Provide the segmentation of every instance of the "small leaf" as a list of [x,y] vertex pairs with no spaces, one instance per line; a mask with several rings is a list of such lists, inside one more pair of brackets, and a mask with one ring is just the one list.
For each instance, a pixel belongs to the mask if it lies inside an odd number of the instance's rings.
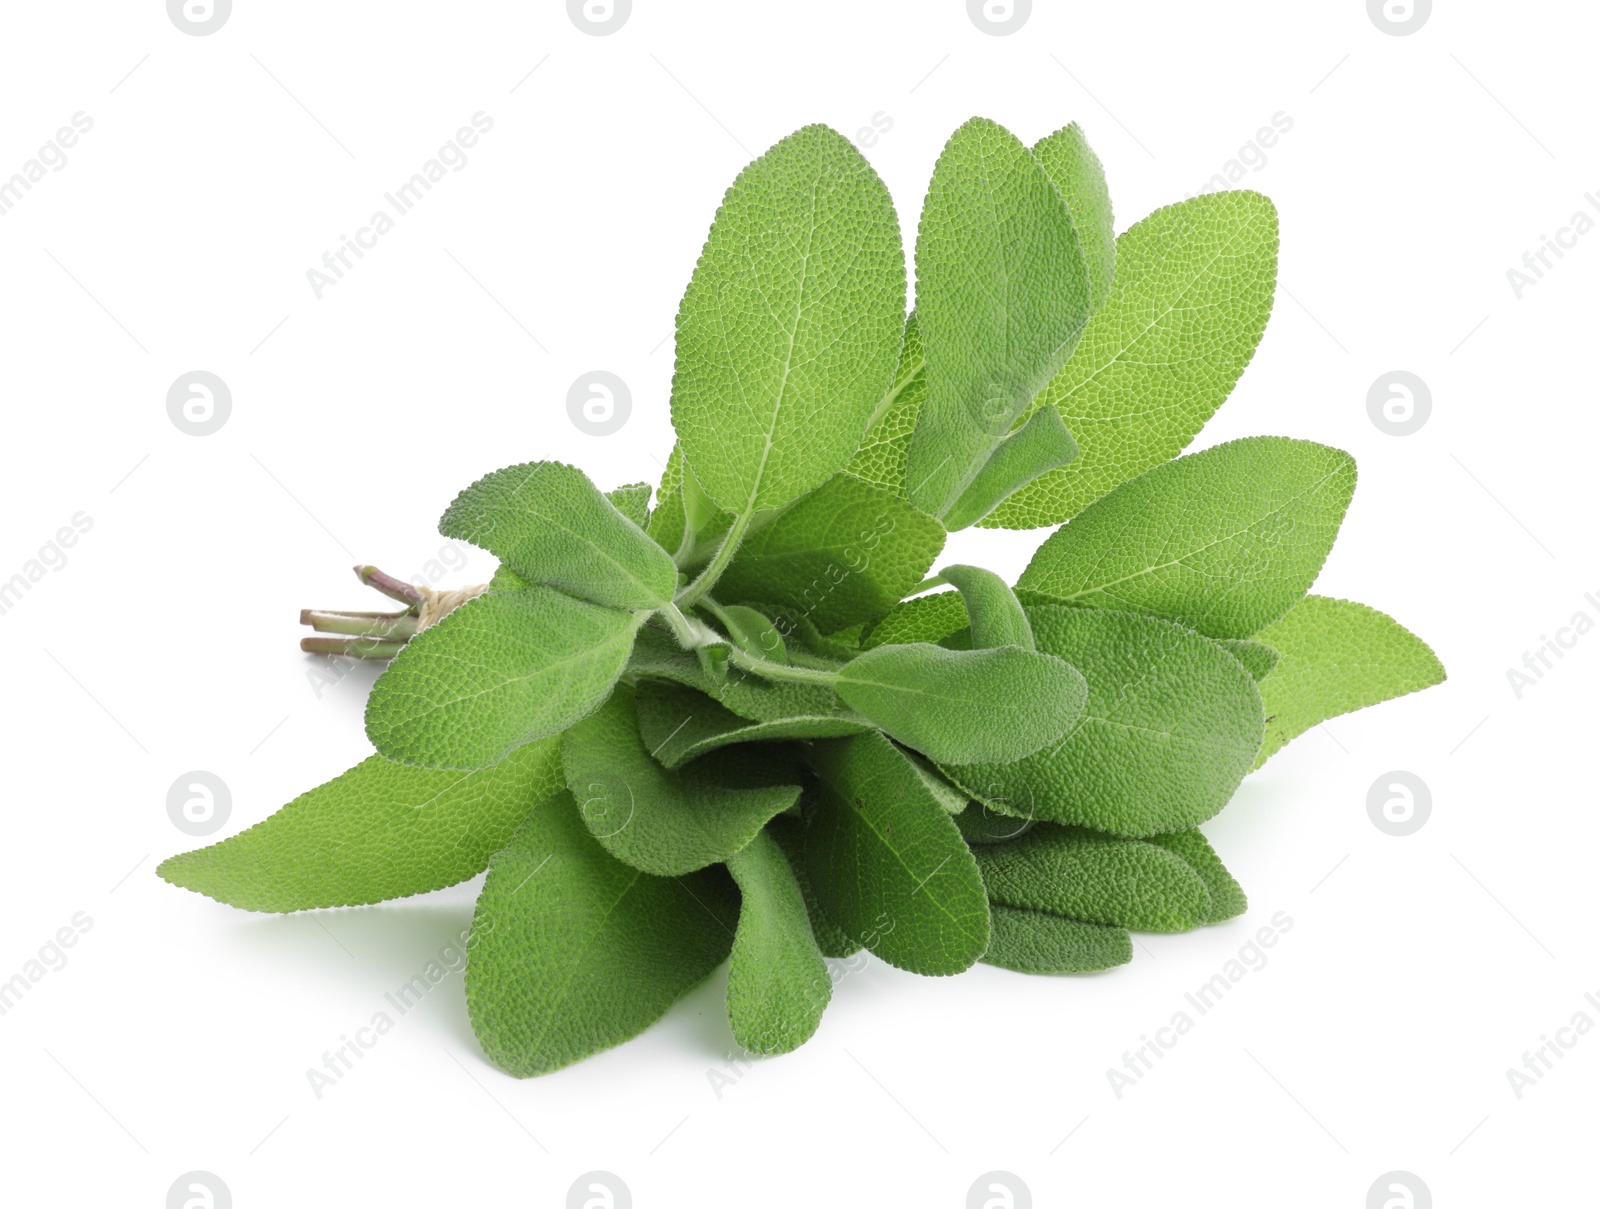
[[722,203],[678,314],[672,417],[689,466],[715,505],[732,514],[781,506],[827,481],[850,460],[896,369],[905,317],[905,268],[898,223],[886,187],[849,140],[825,126],[809,126],[781,141],[741,172]]
[[997,575],[982,568],[954,564],[941,569],[939,575],[959,591],[970,621],[972,647],[976,649],[1013,645],[1028,650],[1035,650],[1035,641],[1024,610],[1009,586]]
[[[925,642],[938,643],[968,626],[968,613],[962,597],[958,592],[944,592],[912,598],[898,605],[870,628],[863,639],[863,650],[885,645]],[[959,649],[970,649],[970,643]]]
[[628,669],[633,676],[669,680],[710,695],[738,716],[757,721],[772,722],[799,717],[841,717],[860,720],[849,708],[828,685],[767,680],[733,667],[721,681],[706,673],[693,653],[680,649],[671,636],[650,626],[641,630]]
[[1002,440],[943,519],[945,527],[952,532],[966,528],[980,521],[1014,493],[1047,472],[1070,463],[1077,455],[1077,445],[1058,413],[1052,408],[1041,408],[1018,430]]
[[[825,958],[845,958],[859,952],[862,946],[849,938],[827,915],[810,880],[804,856],[805,828],[800,818],[786,814],[775,817],[767,826],[766,831],[783,851],[802,894],[818,949]],[[806,795],[807,800],[814,803],[816,792],[814,786]]]
[[1271,673],[1278,664],[1280,656],[1277,651],[1265,643],[1252,639],[1222,639],[1215,642],[1241,662],[1258,683]]
[[1197,828],[1185,831],[1149,837],[1149,842],[1166,849],[1179,857],[1199,876],[1206,887],[1210,900],[1210,907],[1204,923],[1214,923],[1233,918],[1244,913],[1248,905],[1244,891],[1223,864],[1203,834]]
[[900,359],[893,381],[878,406],[856,453],[845,469],[848,473],[905,498],[905,462],[916,419],[926,395],[925,359],[916,317],[914,313],[907,316]]
[[769,619],[754,609],[741,605],[729,605],[722,608],[721,617],[729,631],[729,637],[746,653],[770,662],[787,665],[789,661],[786,646],[782,637]]
[[1297,735],[1327,719],[1441,683],[1447,678],[1442,664],[1427,645],[1387,615],[1362,604],[1312,595],[1257,636],[1280,653],[1279,664],[1260,686],[1269,721],[1257,766]]
[[648,526],[652,491],[651,485],[646,482],[638,482],[624,485],[604,493],[607,499],[634,524],[643,530]]
[[739,920],[730,962],[727,997],[729,1019],[735,1039],[748,1053],[773,1054],[794,1051],[814,1034],[831,995],[832,980],[814,938],[802,892],[787,861],[776,842],[763,831],[726,862],[741,892]]
[[466,997],[473,1028],[488,1058],[512,1075],[524,1078],[558,1069],[634,1037],[661,1017],[676,999],[716,968],[730,953],[736,920],[736,890],[720,867],[677,878],[653,878],[614,859],[585,831],[570,795],[561,793],[535,810],[509,846],[495,857],[475,911],[468,946]]
[[656,609],[670,601],[677,584],[677,570],[670,556],[596,488],[580,469],[557,462],[534,462],[502,469],[482,478],[460,494],[441,518],[439,528],[444,536],[468,541],[492,552],[528,582],[547,585],[572,596],[621,609]]
[[1071,358],[1040,395],[1036,405],[1056,407],[1081,448],[1078,459],[1029,483],[982,521],[984,527],[1029,528],[1062,523],[1122,482],[1179,454],[1228,396],[1256,349],[1271,311],[1277,270],[1278,224],[1273,203],[1258,193],[1239,191],[1203,195],[1157,210],[1118,238],[1115,275],[1108,300],[1090,320]]
[[1081,716],[1085,699],[1084,678],[1070,665],[1054,656],[1012,646],[957,652],[929,643],[875,646],[839,671],[836,688],[846,703],[869,718],[896,739],[942,763],[967,764],[982,761],[1014,761],[1059,739]]
[[771,523],[748,536],[716,586],[718,600],[763,604],[810,619],[824,634],[882,616],[922,579],[944,545],[945,533],[940,523],[888,492],[843,473],[796,503]]
[[470,773],[413,768],[373,755],[336,778],[299,796],[263,822],[214,845],[167,859],[156,871],[165,880],[246,910],[280,912],[368,904],[427,892],[464,881],[482,871],[538,804],[561,789],[559,745],[555,738],[525,745],[494,766]]
[[1020,972],[1036,974],[1093,972],[1126,964],[1132,960],[1131,936],[1127,929],[1088,923],[1045,912],[991,905],[992,939],[982,963]]
[[704,693],[678,684],[642,680],[637,689],[638,724],[643,743],[652,756],[667,769],[675,769],[711,751],[732,745],[751,742],[839,737],[875,729],[867,719],[830,714],[800,716],[757,722],[738,716]]
[[811,762],[823,786],[807,823],[806,860],[809,877],[830,918],[850,937],[896,967],[927,975],[957,974],[975,963],[989,945],[988,903],[973,858],[950,816],[920,779],[907,757],[879,734],[820,742],[812,749]]
[[643,617],[580,601],[546,587],[536,586],[513,591],[491,591],[466,603],[409,641],[374,685],[366,710],[366,733],[380,753],[393,760],[427,767],[482,768],[498,762],[518,746],[562,731],[601,704],[624,667]]
[[1087,701],[1080,721],[1059,742],[1016,762],[945,767],[946,774],[965,790],[1003,813],[1092,827],[1121,835],[1140,836],[1188,828],[1215,814],[1229,800],[1256,755],[1262,731],[1262,705],[1253,681],[1237,659],[1193,631],[1164,620],[1133,613],[1038,605],[1027,610],[1040,651],[1060,656],[1082,671],[1087,683]]
[[973,851],[991,899],[1003,905],[1053,913],[1089,922],[1153,932],[1185,931],[1206,922],[1212,905],[1202,878],[1179,856],[1150,842],[1113,837],[1082,828],[1042,824],[1011,843],[981,846]]
[[800,792],[799,784],[744,787],[721,782],[716,768],[701,767],[680,773],[670,772],[651,759],[636,726],[633,688],[622,683],[604,706],[562,735],[562,757],[566,778],[586,828],[611,855],[635,868],[659,876],[677,876],[725,860],[749,842],[769,819],[797,803]]
[[1092,307],[1098,309],[1108,297],[1115,272],[1116,246],[1111,200],[1101,162],[1089,146],[1079,125],[1073,123],[1036,142],[1032,151],[1064,202],[1071,218],[1085,264]]
[[1148,613],[1174,620],[1215,638],[1246,638],[1283,615],[1307,592],[1327,557],[1355,488],[1355,466],[1347,453],[1308,441],[1260,436],[1231,442],[1172,461],[1116,488],[1055,533],[1038,550],[1017,585],[1065,603]]
[[1017,839],[1035,825],[1035,820],[1000,814],[981,802],[970,801],[962,811],[954,815],[958,828],[969,845],[1001,843]]

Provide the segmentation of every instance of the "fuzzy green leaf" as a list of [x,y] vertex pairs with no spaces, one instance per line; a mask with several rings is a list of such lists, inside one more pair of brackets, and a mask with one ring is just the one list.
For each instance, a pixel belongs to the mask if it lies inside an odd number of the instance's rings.
[[656,609],[670,601],[677,584],[677,570],[670,556],[575,467],[555,462],[532,462],[502,469],[480,479],[458,496],[438,523],[442,535],[470,542],[495,554],[528,582],[546,585],[582,599],[622,609]]
[[1071,218],[1085,264],[1092,308],[1098,309],[1108,297],[1115,272],[1116,242],[1111,201],[1102,164],[1089,145],[1079,124],[1073,123],[1036,142],[1032,151],[1064,202]]
[[907,316],[900,358],[894,379],[880,403],[855,455],[845,469],[850,474],[901,497],[905,496],[905,462],[916,419],[926,395],[925,359],[916,314]]
[[1283,615],[1309,590],[1332,546],[1356,485],[1354,460],[1342,451],[1307,441],[1268,437],[1235,440],[1164,464],[1119,487],[1090,506],[1041,545],[1017,585],[1068,604],[1144,612],[1174,620],[1215,638],[1246,638]]
[[648,482],[638,482],[624,485],[604,493],[606,498],[635,525],[644,530],[649,522],[652,487]]
[[1020,972],[1037,974],[1093,972],[1126,964],[1132,960],[1132,938],[1127,929],[1084,922],[1049,913],[991,904],[992,939],[982,963]]
[[882,616],[922,579],[944,545],[945,532],[940,523],[891,493],[842,473],[788,509],[771,523],[748,536],[716,586],[719,600],[763,604],[809,618],[824,634]]
[[925,975],[956,974],[976,963],[989,945],[988,902],[973,858],[950,815],[928,789],[906,755],[878,733],[818,743],[810,759],[823,787],[807,822],[806,860],[810,881],[829,915],[847,935],[892,965]]
[[1269,719],[1257,766],[1302,732],[1330,718],[1441,683],[1447,678],[1442,664],[1426,644],[1387,615],[1359,603],[1311,595],[1257,637],[1278,651],[1281,659],[1274,671],[1261,682],[1261,694]]
[[976,649],[1011,645],[1030,650],[1036,649],[1033,634],[1025,613],[1012,590],[999,576],[983,568],[954,564],[941,569],[938,575],[958,590],[970,620],[972,648]]
[[906,479],[910,501],[932,515],[944,518],[1036,395],[1063,364],[1081,334],[1090,309],[1090,287],[1073,224],[1059,195],[1039,162],[1016,137],[990,120],[974,118],[952,135],[936,165],[919,225],[916,252],[918,322],[926,355],[927,393],[907,455]]
[[1010,843],[981,846],[973,851],[990,898],[1003,905],[1053,913],[1089,922],[1153,932],[1185,931],[1206,922],[1212,905],[1204,882],[1186,861],[1167,849],[1142,840],[1117,838],[1082,828],[1042,824]]
[[802,892],[784,855],[774,840],[763,831],[726,863],[741,892],[739,921],[731,955],[727,995],[729,1019],[735,1039],[748,1053],[773,1054],[794,1051],[814,1034],[831,995],[833,982],[813,934]]
[[1238,659],[1251,674],[1258,684],[1275,669],[1280,659],[1279,653],[1266,643],[1252,639],[1222,639],[1216,643]]
[[702,692],[673,682],[641,681],[636,692],[639,732],[647,750],[664,768],[675,769],[704,754],[737,743],[783,740],[804,740],[845,736],[875,729],[869,720],[834,714],[808,715],[757,722],[738,716]]
[[374,685],[366,710],[366,733],[381,754],[399,762],[430,767],[471,769],[492,766],[521,744],[561,732],[602,703],[626,664],[644,614],[630,614],[575,599],[547,587],[535,586],[513,591],[491,591],[470,601],[409,641]]
[[653,760],[636,726],[633,688],[622,683],[605,705],[562,735],[562,757],[567,783],[578,803],[580,817],[590,832],[611,855],[635,868],[659,876],[676,876],[725,860],[749,842],[769,819],[797,803],[799,785],[731,786],[713,766],[672,773]]
[[1159,209],[1118,238],[1115,276],[1107,302],[1090,320],[1071,359],[1044,390],[1037,404],[1057,407],[1080,448],[1079,458],[1025,486],[981,522],[987,527],[1031,528],[1064,522],[1118,484],[1179,454],[1227,397],[1254,353],[1271,310],[1277,269],[1278,227],[1273,203],[1257,193],[1242,191],[1207,194]]
[[[800,818],[786,814],[774,818],[767,826],[766,831],[780,847],[789,863],[804,900],[814,937],[823,957],[836,958],[848,957],[860,951],[862,946],[853,940],[829,918],[811,882],[805,860],[805,826]],[[814,807],[817,790],[814,786],[807,791],[804,801],[813,804],[801,807],[808,812]]]
[[953,764],[1018,760],[1061,738],[1082,714],[1085,698],[1084,678],[1070,665],[1053,656],[1013,646],[957,652],[927,642],[881,646],[865,652],[840,670],[836,687],[844,701],[896,739],[938,761]]
[[[968,626],[969,619],[964,600],[958,592],[941,592],[912,598],[898,605],[870,628],[865,634],[862,644],[863,650],[885,645],[928,642],[939,643]],[[970,649],[969,641],[963,649]]]
[[168,858],[156,871],[165,880],[246,910],[276,912],[368,904],[423,893],[458,883],[479,874],[537,804],[562,788],[558,745],[553,738],[525,745],[494,767],[470,773],[413,768],[374,755],[336,778],[297,797],[263,822],[214,845]]
[[970,801],[965,804],[965,808],[953,816],[965,840],[971,845],[1001,843],[1017,839],[1035,825],[1034,820],[1007,815],[996,812],[982,802]]
[[733,667],[723,679],[717,679],[706,672],[694,654],[680,649],[671,636],[650,626],[641,630],[628,669],[632,675],[676,682],[709,695],[740,717],[763,722],[776,722],[799,717],[841,717],[859,721],[859,716],[847,707],[837,693],[827,685],[766,680]]
[[733,514],[780,506],[827,481],[851,459],[896,369],[905,317],[905,268],[898,224],[887,189],[853,145],[837,132],[821,125],[806,127],[778,143],[744,170],[724,198],[678,314],[672,416],[687,462],[712,501]]
[[789,664],[787,648],[782,636],[768,618],[756,610],[742,605],[729,605],[722,608],[719,616],[728,629],[728,635],[739,648],[758,658],[780,664]]
[[1204,923],[1220,922],[1243,914],[1249,905],[1243,889],[1226,868],[1204,835],[1197,829],[1149,837],[1149,842],[1166,849],[1179,857],[1200,877],[1208,892],[1210,904]]
[[1081,720],[1061,741],[1017,762],[948,767],[944,770],[960,787],[1003,813],[1087,826],[1121,835],[1142,836],[1193,827],[1225,806],[1255,757],[1263,727],[1262,702],[1252,679],[1236,658],[1193,631],[1164,620],[1133,613],[1037,605],[1027,610],[1040,651],[1060,656],[1079,669],[1087,681],[1088,696]]
[[944,518],[945,527],[953,533],[978,522],[1023,486],[1049,471],[1071,462],[1078,454],[1076,442],[1055,409],[1039,409],[1021,428],[1001,441],[988,461],[977,473]]
[[475,911],[468,946],[466,997],[473,1028],[487,1056],[510,1074],[523,1077],[547,1073],[628,1040],[660,1018],[676,999],[715,969],[730,953],[737,914],[735,887],[721,867],[678,878],[655,878],[613,859],[584,829],[571,796],[562,792],[535,810],[510,845],[495,857]]

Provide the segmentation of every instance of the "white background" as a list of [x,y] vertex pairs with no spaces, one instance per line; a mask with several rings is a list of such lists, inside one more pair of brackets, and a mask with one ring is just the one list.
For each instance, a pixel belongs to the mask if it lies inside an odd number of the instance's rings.
[[[1037,5],[1020,33],[985,35],[957,0],[743,5],[640,0],[620,33],[586,36],[556,2],[437,5],[241,0],[216,34],[181,34],[156,2],[7,5],[0,45],[0,177],[18,170],[79,110],[94,127],[0,222],[5,411],[0,580],[20,570],[75,512],[94,526],[1,622],[6,779],[0,858],[0,980],[17,972],[78,911],[94,926],[0,1023],[6,1203],[160,1207],[180,1172],[214,1171],[246,1207],[393,1204],[561,1205],[579,1173],[613,1171],[641,1205],[961,1205],[981,1172],[1012,1171],[1042,1205],[1361,1206],[1381,1172],[1415,1172],[1440,1207],[1575,1204],[1591,1192],[1600,1029],[1518,1100],[1504,1073],[1600,993],[1594,942],[1596,635],[1517,699],[1505,673],[1580,609],[1596,619],[1594,305],[1600,234],[1586,237],[1518,300],[1505,274],[1600,190],[1593,122],[1594,5],[1441,2],[1418,34],[1386,36],[1357,1]],[[300,607],[382,608],[347,570],[358,559],[410,577],[441,549],[433,523],[454,492],[488,469],[536,457],[581,462],[604,487],[657,475],[668,448],[672,318],[720,195],[747,160],[793,129],[820,120],[852,135],[881,113],[893,124],[867,151],[912,230],[938,149],[963,119],[986,114],[1030,141],[1078,119],[1105,161],[1120,226],[1197,190],[1281,110],[1294,125],[1247,180],[1282,212],[1281,288],[1263,344],[1236,392],[1194,447],[1259,432],[1317,439],[1354,452],[1362,484],[1317,590],[1374,604],[1430,640],[1450,671],[1447,685],[1313,730],[1254,775],[1207,831],[1252,898],[1247,916],[1191,935],[1141,937],[1132,966],[1086,978],[1027,977],[982,966],[956,979],[924,980],[873,962],[843,979],[815,1040],[714,1094],[708,1076],[731,1047],[718,973],[639,1040],[546,1078],[517,1082],[483,1061],[454,974],[319,1101],[305,1075],[468,923],[476,885],[380,907],[284,918],[247,915],[164,884],[154,865],[195,842],[167,820],[166,790],[185,771],[211,770],[232,789],[231,835],[364,757],[365,671],[316,696],[297,646]],[[495,124],[455,171],[319,301],[305,275],[479,110]],[[1269,957],[1120,1100],[1105,1076],[1279,910],[1295,921]],[[616,436],[585,436],[566,417],[568,385],[598,368],[630,384],[634,414]],[[234,396],[226,427],[196,439],[167,419],[168,385],[197,367],[221,375]],[[1398,768],[1432,787],[1433,816],[1410,838],[1385,836],[1366,817],[1368,786]],[[1397,439],[1368,420],[1367,388],[1395,367],[1421,375],[1435,403],[1423,430]],[[949,553],[1014,575],[1041,535],[970,531]],[[484,579],[486,555],[450,581]]]

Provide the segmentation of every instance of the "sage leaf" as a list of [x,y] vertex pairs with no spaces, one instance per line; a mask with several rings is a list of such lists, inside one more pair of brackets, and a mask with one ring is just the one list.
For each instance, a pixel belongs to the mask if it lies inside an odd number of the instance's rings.
[[604,493],[606,498],[626,517],[641,530],[645,530],[649,522],[652,487],[648,482],[638,482],[624,485]]
[[1083,922],[1051,913],[991,904],[991,944],[981,961],[986,964],[1024,973],[1047,974],[1094,972],[1126,964],[1132,960],[1132,940],[1128,929]]
[[[885,645],[924,642],[940,643],[968,626],[969,620],[966,605],[958,592],[941,592],[912,598],[901,603],[868,629],[861,644],[864,650]],[[971,649],[970,641],[960,649]]]
[[1061,197],[1071,218],[1085,266],[1091,306],[1097,310],[1109,295],[1115,272],[1116,242],[1111,201],[1102,164],[1089,145],[1080,126],[1074,122],[1035,143],[1032,152]]
[[845,469],[850,474],[901,497],[905,496],[905,462],[916,419],[926,395],[925,359],[916,314],[907,315],[899,363],[889,388],[880,402],[856,453]]
[[720,618],[725,624],[734,643],[747,653],[770,662],[787,665],[789,661],[786,645],[782,636],[769,619],[754,609],[741,605],[728,605],[721,609]]
[[647,750],[665,768],[676,769],[706,753],[735,744],[782,740],[804,740],[844,736],[875,729],[867,719],[836,714],[805,715],[758,722],[738,716],[706,694],[679,684],[646,680],[637,685],[636,704],[640,735]]
[[1164,848],[1180,858],[1199,876],[1206,887],[1209,898],[1209,908],[1204,923],[1216,923],[1241,915],[1246,911],[1248,904],[1244,891],[1223,864],[1205,836],[1197,828],[1184,831],[1150,837],[1148,842]]
[[671,636],[650,626],[641,630],[628,666],[629,673],[635,677],[667,680],[693,688],[710,696],[738,716],[755,721],[774,722],[800,717],[839,717],[860,720],[833,689],[825,684],[768,680],[732,667],[720,680],[706,672],[695,655],[680,648]]
[[[862,946],[854,941],[829,918],[810,880],[805,861],[805,827],[801,818],[786,814],[775,817],[767,826],[766,831],[779,846],[788,861],[805,903],[813,934],[819,950],[825,958],[845,958],[859,952]],[[802,809],[808,812],[814,806],[817,791],[814,786],[804,796]]]
[[953,564],[940,569],[939,576],[958,590],[970,620],[971,644],[974,649],[1011,645],[1034,651],[1035,643],[1031,628],[1022,606],[1009,586],[997,575],[982,568]]
[[1279,653],[1266,643],[1251,639],[1221,639],[1216,642],[1242,663],[1258,684],[1275,669],[1280,659]]
[[1048,408],[1037,410],[1023,426],[1000,442],[991,456],[944,517],[944,526],[952,532],[966,528],[978,522],[1023,486],[1049,471],[1068,463],[1077,456],[1077,445],[1058,413]]

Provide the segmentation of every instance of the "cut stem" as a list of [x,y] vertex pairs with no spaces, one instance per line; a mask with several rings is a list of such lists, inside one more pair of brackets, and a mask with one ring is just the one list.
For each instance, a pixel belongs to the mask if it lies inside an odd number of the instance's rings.
[[301,639],[300,648],[307,653],[375,660],[392,658],[404,648],[405,642],[359,637],[333,637],[309,636]]
[[397,579],[372,565],[358,565],[354,569],[358,577],[363,583],[396,600],[412,606],[420,606],[424,601],[425,597],[422,591],[413,585]]
[[407,640],[418,631],[418,618],[408,611],[393,613],[367,613],[306,609],[300,614],[300,623],[320,632],[388,639]]

